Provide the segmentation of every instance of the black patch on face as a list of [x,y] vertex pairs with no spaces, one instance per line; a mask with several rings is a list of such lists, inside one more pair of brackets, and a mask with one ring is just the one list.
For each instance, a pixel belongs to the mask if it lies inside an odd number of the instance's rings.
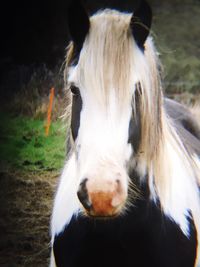
[[[80,267],[84,266],[91,267],[109,267],[113,266],[118,267],[130,267],[134,266],[139,267],[193,267],[195,262],[197,242],[197,234],[192,217],[188,218],[190,236],[187,238],[182,232],[176,223],[164,215],[159,207],[150,201],[147,197],[148,193],[144,193],[143,198],[137,199],[132,207],[131,206],[125,215],[114,219],[101,220],[97,220],[82,216],[73,217],[70,223],[55,239],[53,248],[57,267]],[[140,188],[142,193],[145,188]]]
[[78,88],[73,86],[72,87],[71,89],[73,94],[72,104],[71,121],[71,129],[73,140],[75,141],[78,135],[78,133],[80,125],[80,115],[82,108],[82,99]]
[[135,96],[135,115],[133,111],[133,113],[129,124],[129,135],[128,142],[131,143],[132,146],[134,150],[134,153],[137,153],[138,150],[141,142],[141,120],[140,103],[140,96],[139,87],[140,89],[139,83],[136,87]]

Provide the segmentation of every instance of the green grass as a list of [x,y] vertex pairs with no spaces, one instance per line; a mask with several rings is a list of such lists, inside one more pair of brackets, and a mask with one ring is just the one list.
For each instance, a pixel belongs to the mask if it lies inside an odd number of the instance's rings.
[[11,115],[7,114],[0,113],[0,159],[2,168],[15,168],[24,170],[35,171],[48,171],[58,170],[62,168],[64,161],[65,157],[66,145],[66,128],[60,120],[51,124],[49,136],[47,138],[45,135],[45,121],[32,119],[24,117],[12,117]]

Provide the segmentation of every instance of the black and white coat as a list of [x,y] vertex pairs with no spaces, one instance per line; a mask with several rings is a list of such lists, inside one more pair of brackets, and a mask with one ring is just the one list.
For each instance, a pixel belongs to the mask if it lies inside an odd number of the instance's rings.
[[[51,224],[52,248],[50,267],[78,267],[83,266],[94,267],[151,267],[200,267],[200,253],[198,244],[200,239],[200,204],[199,197],[200,175],[200,129],[189,110],[175,102],[164,98],[161,87],[157,55],[152,39],[148,37],[151,24],[151,10],[146,1],[141,1],[133,14],[126,14],[111,10],[104,10],[89,18],[80,1],[73,1],[69,11],[69,27],[73,42],[68,50],[66,72],[68,88],[72,91],[71,129],[72,147],[63,170],[55,198]],[[79,22],[74,19],[78,11]]]

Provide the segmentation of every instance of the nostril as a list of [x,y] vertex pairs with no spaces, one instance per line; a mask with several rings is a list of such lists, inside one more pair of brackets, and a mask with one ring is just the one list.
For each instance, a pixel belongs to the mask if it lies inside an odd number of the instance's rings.
[[80,183],[79,188],[77,194],[78,197],[83,206],[86,210],[90,211],[92,207],[92,204],[89,199],[87,187],[86,186],[88,180],[87,178],[85,179]]

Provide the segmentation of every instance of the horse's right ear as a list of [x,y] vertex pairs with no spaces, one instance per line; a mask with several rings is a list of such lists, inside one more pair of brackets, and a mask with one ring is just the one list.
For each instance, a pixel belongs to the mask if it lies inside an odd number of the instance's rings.
[[147,2],[145,1],[147,0],[139,0],[138,3],[138,5],[135,10],[131,19],[131,28],[133,35],[134,38],[138,46],[143,50],[144,50],[144,44],[149,34],[152,22],[152,12],[151,8]]
[[72,39],[72,40],[76,46],[79,51],[79,53],[81,49],[87,34],[88,34],[90,26],[90,22],[89,17],[85,9],[81,0],[71,0],[68,10],[67,19],[68,17],[68,27],[70,36]]

